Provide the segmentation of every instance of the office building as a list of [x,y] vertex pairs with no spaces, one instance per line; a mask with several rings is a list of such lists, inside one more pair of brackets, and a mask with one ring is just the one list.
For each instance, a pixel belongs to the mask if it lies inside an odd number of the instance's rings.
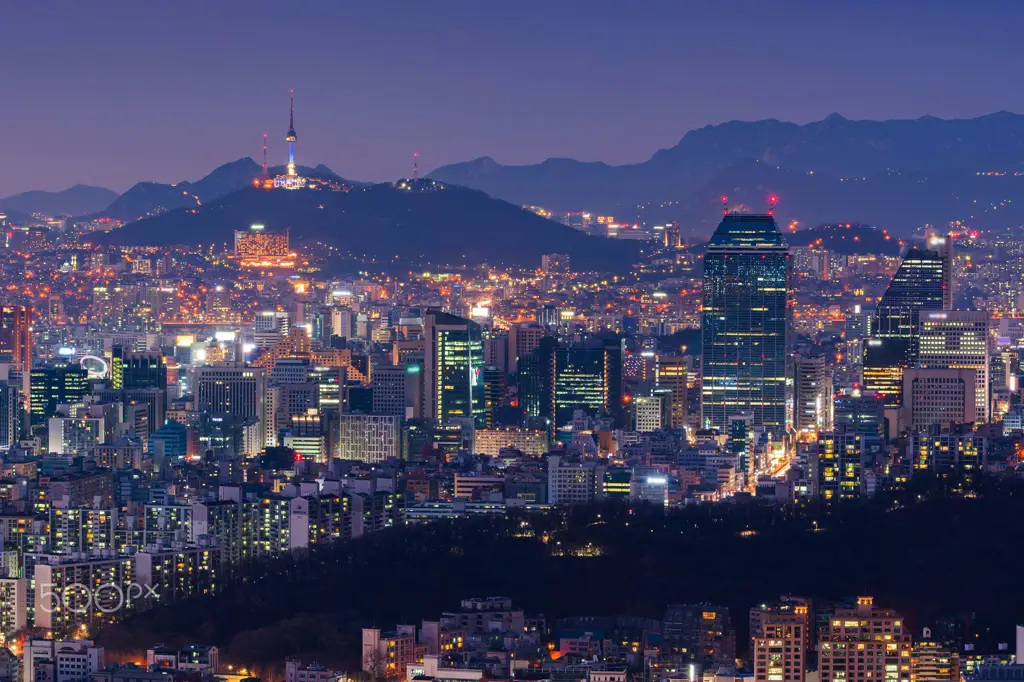
[[988,422],[990,383],[988,338],[990,319],[988,311],[968,311],[950,310],[936,312],[930,311],[921,315],[919,321],[919,340],[917,366],[923,369],[969,369],[975,371],[975,417],[978,422]]
[[167,372],[166,359],[161,352],[126,352],[121,345],[113,347],[110,368],[111,387],[117,389],[149,389],[153,388],[165,391],[167,387]]
[[901,616],[894,611],[874,607],[872,597],[858,597],[856,609],[836,609],[827,627],[822,629],[819,636],[819,674],[821,682],[849,682],[853,680],[871,680],[875,682],[911,682],[911,635]]
[[420,377],[420,369],[418,365],[402,366],[386,365],[374,367],[372,386],[372,410],[373,414],[394,416],[403,419],[410,417],[418,396],[417,390]]
[[19,387],[14,383],[0,381],[0,452],[8,450],[16,445],[21,435],[21,404]]
[[260,368],[202,366],[195,369],[195,381],[196,411],[213,415],[223,415],[239,420],[253,419],[262,420],[264,416],[266,389],[266,372]]
[[794,426],[797,431],[806,434],[832,430],[833,415],[832,388],[832,376],[823,356],[794,361]]
[[786,383],[789,346],[789,314],[787,306],[789,271],[787,247],[772,216],[729,213],[723,219],[709,242],[704,260],[702,329],[702,427],[726,430],[730,416],[752,410],[754,425],[782,432],[786,427]]
[[555,352],[553,391],[554,423],[559,426],[570,423],[576,411],[581,410],[591,416],[597,416],[602,413],[612,417],[617,425],[623,425],[622,378],[622,342],[602,342],[601,343],[579,344],[557,348]]
[[95,646],[93,641],[86,640],[35,639],[27,638],[24,645],[22,669],[22,682],[80,682],[84,680],[90,680],[92,675],[101,671],[104,666],[104,648]]
[[903,374],[903,424],[913,433],[928,429],[933,426],[948,427],[954,424],[973,423],[977,421],[977,404],[975,393],[977,384],[976,369],[906,369]]
[[669,421],[671,406],[671,394],[666,395],[636,396],[632,401],[634,416],[634,430],[648,433],[671,427]]
[[483,360],[483,343],[480,326],[470,320],[437,311],[432,311],[424,316],[423,331],[426,342],[424,365],[423,416],[444,423],[456,419],[470,418],[483,427],[484,415],[484,398],[482,370]]
[[547,328],[538,324],[529,324],[525,323],[512,326],[509,330],[508,343],[508,367],[511,372],[517,371],[519,360],[528,356],[537,348],[540,342],[548,333]]
[[672,428],[682,428],[687,425],[687,394],[689,375],[690,370],[685,356],[658,355],[656,359],[655,374],[655,384],[658,389],[671,390],[671,422],[668,426]]
[[937,311],[945,309],[950,287],[948,283],[948,252],[912,247],[906,254],[876,308],[873,332],[876,337],[909,340],[907,361],[914,362],[917,350],[917,332],[922,311]]
[[505,427],[492,429],[475,429],[473,448],[475,454],[498,456],[504,450],[514,450],[530,456],[541,456],[547,452],[548,446],[547,434],[544,430],[513,427]]
[[33,426],[45,424],[47,420],[57,414],[57,406],[63,404],[74,404],[82,401],[88,390],[87,370],[79,365],[65,362],[55,362],[47,366],[32,369],[30,375],[30,417]]
[[603,496],[603,487],[605,468],[592,460],[582,461],[570,461],[559,455],[552,455],[547,458],[548,470],[548,487],[549,503],[553,505],[565,505],[586,504]]
[[835,397],[833,405],[833,418],[835,430],[839,432],[853,433],[878,437],[883,437],[885,433],[885,404],[879,396],[865,391],[855,390]]
[[344,414],[339,416],[339,423],[337,457],[372,463],[385,461],[392,458],[397,458],[399,454],[399,417],[387,415]]
[[11,305],[3,305],[0,309],[0,354],[8,355],[16,366],[23,372],[30,370],[32,360],[32,336],[31,332],[33,315],[33,306]]

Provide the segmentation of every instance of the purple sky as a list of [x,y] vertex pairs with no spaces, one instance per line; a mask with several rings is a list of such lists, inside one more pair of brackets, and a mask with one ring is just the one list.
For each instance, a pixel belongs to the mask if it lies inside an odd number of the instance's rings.
[[1014,76],[1024,68],[1024,44],[1019,37],[1024,5],[1017,0],[861,0],[764,2],[760,0],[514,0],[316,0],[293,2],[182,0],[168,2],[104,1],[83,3],[6,2],[0,14],[0,196],[30,189],[60,189],[81,181],[122,191],[138,180],[173,181],[198,178],[219,164],[249,154],[258,160],[262,133],[270,133],[270,163],[284,162],[288,89],[296,89],[299,163],[324,163],[353,180],[387,180],[409,173],[411,152],[419,151],[421,170],[489,154],[502,163],[524,164],[557,155],[619,164],[644,160],[659,148],[672,146],[688,129],[732,119],[778,118],[806,123],[836,111],[850,118],[968,117],[1000,110],[1024,111],[1024,92]]

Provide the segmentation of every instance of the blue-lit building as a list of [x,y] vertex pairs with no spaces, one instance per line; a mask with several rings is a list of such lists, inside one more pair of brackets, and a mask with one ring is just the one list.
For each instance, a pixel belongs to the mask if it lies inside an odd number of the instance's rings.
[[790,323],[787,304],[789,272],[788,248],[771,215],[727,213],[709,243],[704,260],[702,336],[702,427],[727,431],[730,417],[746,413],[753,414],[752,425],[780,431],[786,428],[786,403]]
[[150,435],[148,443],[148,452],[151,456],[155,454],[162,454],[166,461],[170,463],[180,464],[185,462],[187,456],[188,442],[188,430],[186,426],[176,421],[168,420],[162,427]]

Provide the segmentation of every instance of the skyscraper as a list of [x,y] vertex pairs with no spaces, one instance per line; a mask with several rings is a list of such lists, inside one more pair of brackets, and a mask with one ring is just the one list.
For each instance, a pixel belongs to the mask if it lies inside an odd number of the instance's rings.
[[0,353],[8,354],[16,365],[23,371],[27,371],[31,368],[32,356],[32,340],[31,329],[33,308],[29,306],[13,305],[4,305],[0,310]]
[[948,282],[948,253],[913,247],[907,253],[876,308],[876,317],[873,327],[874,335],[881,338],[896,338],[910,340],[908,348],[911,362],[917,356],[916,334],[921,313],[925,310],[943,310],[948,297],[947,292],[951,286]]
[[987,422],[989,413],[989,363],[988,334],[990,319],[988,311],[952,311],[929,312],[921,316],[919,321],[918,366],[923,369],[975,369],[975,399],[976,403],[975,416],[979,422]]
[[470,320],[439,311],[432,311],[424,316],[423,331],[426,344],[424,363],[424,416],[442,423],[459,418],[471,418],[482,424],[484,417],[484,403],[482,370],[483,362],[483,344],[480,325]]
[[780,431],[786,428],[786,384],[789,343],[789,317],[787,306],[789,267],[787,247],[772,216],[729,213],[723,219],[709,243],[704,261],[702,338],[702,426],[726,430],[730,416],[751,411],[754,425]]
[[655,383],[658,388],[671,390],[671,428],[681,428],[685,426],[687,421],[687,407],[688,365],[684,356],[657,355],[655,377]]
[[832,374],[826,366],[824,357],[819,357],[797,360],[794,364],[794,427],[798,432],[815,433],[832,430]]

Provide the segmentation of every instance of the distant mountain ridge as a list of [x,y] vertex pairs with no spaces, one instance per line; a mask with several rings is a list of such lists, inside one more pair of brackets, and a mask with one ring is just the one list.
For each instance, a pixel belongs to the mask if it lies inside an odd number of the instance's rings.
[[[262,172],[262,167],[248,156],[219,166],[198,181],[193,182],[187,181],[171,184],[148,182],[139,182],[103,208],[95,211],[87,217],[106,217],[131,222],[181,208],[194,208],[228,195],[250,185]],[[311,175],[347,182],[322,163],[314,168],[302,166],[296,167],[300,175]],[[284,167],[273,167],[268,169],[271,174],[284,173]]]
[[96,211],[110,205],[118,196],[116,192],[105,188],[81,184],[77,184],[65,190],[59,191],[48,191],[36,190],[25,192],[0,199],[0,210],[7,212],[28,215],[39,213],[52,216],[61,214],[74,215]]
[[370,256],[387,265],[395,257],[403,263],[467,264],[500,263],[538,267],[544,253],[568,253],[580,267],[599,269],[627,268],[639,255],[640,244],[592,237],[483,193],[461,187],[447,187],[429,180],[357,186],[349,192],[266,190],[248,186],[191,210],[182,208],[149,218],[97,237],[104,243],[122,245],[218,244],[231,243],[234,231],[258,222],[272,229],[288,228],[294,242],[317,241],[335,245],[350,253]]
[[[731,176],[731,170],[757,163],[764,168],[832,179],[816,202],[847,206],[853,193],[867,214],[858,218],[865,222],[904,221],[902,214],[891,198],[899,176],[914,176],[925,182],[938,175],[966,177],[989,171],[1024,171],[1024,116],[1006,111],[976,118],[948,120],[926,117],[912,120],[852,121],[834,113],[821,121],[801,125],[772,119],[752,122],[735,121],[688,131],[676,146],[656,152],[646,162],[619,166],[566,159],[550,159],[534,165],[505,166],[488,157],[438,168],[427,176],[444,182],[474,188],[514,203],[537,204],[560,211],[587,210],[607,212],[629,219],[637,217],[637,208],[668,201],[694,202],[712,182],[717,195],[777,191],[804,222],[844,221],[847,216],[807,211],[797,202],[789,201],[782,188],[759,187],[741,173]],[[991,201],[1024,196],[1024,181],[1012,189],[1012,196],[975,196],[970,199]],[[934,191],[915,192],[927,201],[941,199],[948,186],[936,187]],[[848,183],[868,182],[850,193]],[[897,229],[910,227],[901,223]]]

